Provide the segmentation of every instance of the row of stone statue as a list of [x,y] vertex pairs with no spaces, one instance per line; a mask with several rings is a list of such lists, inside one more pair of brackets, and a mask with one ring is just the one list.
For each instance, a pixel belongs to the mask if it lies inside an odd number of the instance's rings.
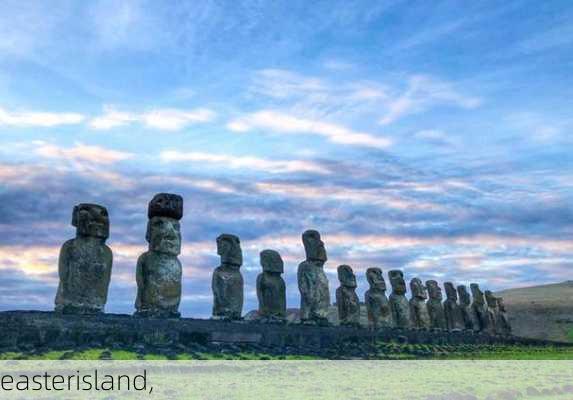
[[[387,298],[385,282],[380,268],[369,268],[366,273],[370,287],[364,296],[371,328],[394,327],[404,328],[467,329],[492,333],[509,334],[510,329],[502,299],[494,297],[489,291],[482,293],[476,283],[471,285],[473,303],[464,285],[456,287],[450,282],[445,283],[447,299],[442,303],[441,290],[436,281],[427,281],[425,287],[417,277],[410,282],[412,297],[409,301],[405,298],[406,286],[401,270],[393,270],[388,273],[393,292]],[[57,312],[86,314],[103,312],[106,302],[112,267],[112,250],[104,243],[109,235],[109,217],[106,209],[100,205],[83,203],[73,208],[72,225],[76,227],[76,238],[67,241],[61,248],[58,265],[60,281],[55,301]],[[136,267],[137,297],[135,302],[136,316],[178,317],[181,297],[182,266],[177,257],[181,249],[181,237],[179,221],[183,214],[183,199],[176,194],[161,193],[154,196],[149,204],[146,238],[150,248],[138,258]],[[309,229],[301,235],[307,259],[298,266],[297,277],[301,300],[301,322],[305,324],[327,325],[330,302],[329,283],[323,268],[327,258],[325,247],[319,233]],[[241,274],[242,254],[239,237],[224,233],[217,238],[217,251],[222,263],[215,269],[212,277],[213,305],[213,319],[238,320],[242,317],[244,280]],[[260,253],[262,272],[257,278],[258,318],[259,322],[284,322],[286,318],[286,294],[285,283],[281,276],[284,270],[282,257],[275,250],[265,250]],[[338,268],[338,276],[341,286],[335,291],[340,324],[359,326],[360,304],[356,291],[356,278],[350,266],[341,264]]]

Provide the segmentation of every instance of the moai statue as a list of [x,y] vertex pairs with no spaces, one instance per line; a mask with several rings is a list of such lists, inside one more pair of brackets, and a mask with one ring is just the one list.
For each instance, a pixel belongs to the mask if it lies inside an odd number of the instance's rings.
[[347,265],[340,265],[337,270],[338,274],[338,278],[341,286],[336,291],[336,300],[340,325],[359,327],[360,325],[360,304],[359,299],[356,293],[356,286],[357,288],[356,278],[351,267]]
[[497,334],[497,327],[496,325],[498,317],[498,310],[497,299],[490,290],[485,290],[485,297],[487,309],[488,327],[488,333],[493,334]]
[[329,325],[327,317],[330,304],[329,283],[323,268],[327,258],[325,247],[318,231],[314,230],[307,230],[302,234],[302,239],[306,255],[306,260],[299,264],[297,274],[298,285],[301,297],[301,305],[300,310],[302,324]]
[[239,237],[229,234],[221,234],[217,239],[217,252],[221,259],[221,265],[215,269],[212,278],[212,289],[214,297],[213,312],[213,319],[240,320],[241,318],[243,303],[243,292],[244,282],[240,270],[243,261]]
[[460,310],[462,318],[464,329],[469,330],[473,330],[474,328],[471,307],[471,297],[465,285],[460,285],[456,288],[458,293]]
[[410,314],[412,322],[412,327],[420,329],[426,329],[430,327],[430,320],[426,305],[427,295],[426,289],[422,282],[419,278],[413,278],[410,282],[410,287],[412,296],[409,302],[410,306]]
[[442,293],[441,289],[438,284],[436,280],[427,280],[426,283],[427,291],[428,289],[429,299],[427,303],[426,303],[430,320],[430,327],[434,329],[446,329],[446,323],[443,305],[442,302]]
[[109,235],[109,219],[107,209],[97,204],[82,203],[73,208],[72,224],[76,229],[76,237],[64,243],[60,251],[58,263],[59,285],[55,301],[55,312],[82,314],[94,314],[103,312],[107,299],[112,267],[112,250],[104,243]]
[[374,329],[388,327],[392,327],[392,316],[389,301],[386,295],[386,285],[381,268],[367,268],[366,275],[370,288],[365,292],[365,300],[369,324],[369,328]]
[[474,283],[470,283],[470,288],[472,295],[473,300],[471,306],[472,315],[474,330],[478,332],[486,332],[488,329],[488,319],[486,307],[483,293],[480,289],[478,284]]
[[503,298],[499,297],[497,298],[498,308],[498,315],[497,326],[500,334],[507,335],[511,335],[511,326],[507,314]]
[[399,270],[391,270],[389,273],[389,277],[392,288],[392,292],[389,299],[393,318],[394,326],[400,328],[411,328],[412,324],[411,325],[410,308],[409,303],[405,295],[407,290],[405,281],[403,276],[403,272]]
[[178,258],[181,251],[181,243],[180,220],[183,215],[183,198],[176,194],[160,193],[155,195],[148,205],[148,220],[146,238],[150,248],[138,258],[136,270],[137,294],[135,306],[136,310],[135,316],[144,317],[177,318],[181,315],[178,310],[181,298],[182,278],[182,266]]
[[284,266],[283,261],[280,255],[277,251],[267,249],[260,252],[260,261],[263,271],[257,278],[256,284],[257,296],[259,304],[258,317],[259,322],[278,323],[282,323],[286,322],[286,292],[285,283],[281,275],[284,271]]
[[448,330],[463,330],[465,327],[461,308],[458,302],[458,295],[455,287],[452,282],[445,282],[444,286],[446,294],[446,299],[443,304],[445,317],[446,321],[446,326]]

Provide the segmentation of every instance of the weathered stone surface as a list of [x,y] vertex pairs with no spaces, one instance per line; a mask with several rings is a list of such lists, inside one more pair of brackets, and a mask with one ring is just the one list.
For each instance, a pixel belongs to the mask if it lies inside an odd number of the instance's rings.
[[425,287],[419,278],[413,278],[410,282],[410,287],[412,296],[409,302],[410,306],[410,314],[412,321],[412,327],[420,329],[426,329],[430,327],[430,321],[426,303],[427,297],[427,292]]
[[496,324],[498,319],[498,308],[497,299],[490,290],[486,290],[485,295],[487,314],[488,324],[487,329],[488,327],[488,333],[493,334],[497,333],[497,328]]
[[58,263],[59,285],[55,301],[55,311],[63,313],[91,314],[103,312],[107,299],[112,267],[112,250],[104,243],[109,235],[109,219],[107,209],[97,204],[82,203],[73,208],[72,224],[76,229],[76,238],[67,241],[61,248]]
[[392,325],[392,315],[389,301],[386,294],[386,285],[381,268],[367,268],[366,275],[370,287],[365,294],[365,302],[367,310],[368,320],[370,328],[375,329],[391,327]]
[[402,270],[391,270],[389,273],[389,277],[392,288],[392,292],[389,299],[394,327],[402,328],[409,328],[412,326],[410,314],[410,305],[405,295],[407,290]]
[[447,330],[460,330],[465,329],[464,322],[460,305],[458,303],[458,295],[455,287],[452,282],[445,282],[444,286],[446,293],[446,299],[443,304]]
[[480,289],[478,284],[473,283],[469,285],[472,295],[473,300],[471,306],[473,325],[475,331],[482,332],[488,332],[488,318],[486,306],[483,292]]
[[281,275],[284,270],[283,260],[277,251],[267,249],[260,252],[260,261],[263,271],[257,278],[256,288],[259,305],[258,314],[258,321],[271,323],[276,322],[281,323],[286,321],[286,292],[285,283]]
[[306,260],[299,264],[297,274],[298,285],[301,297],[301,322],[304,324],[309,324],[328,325],[328,309],[330,304],[329,283],[323,268],[324,264],[327,260],[326,249],[318,231],[312,230],[307,230],[302,234],[302,239],[306,255]]
[[473,325],[473,321],[471,307],[471,297],[465,285],[460,285],[456,288],[458,293],[460,310],[462,318],[464,329],[469,330],[473,330],[474,326]]
[[340,286],[336,291],[336,300],[340,325],[360,327],[360,304],[358,296],[356,293],[356,286],[357,288],[356,278],[351,267],[347,265],[340,265],[337,270]]
[[212,279],[212,289],[214,297],[213,312],[213,318],[218,319],[237,320],[241,319],[243,303],[243,295],[244,281],[240,270],[243,260],[239,237],[229,234],[221,234],[217,239],[217,252],[221,259],[221,265],[217,267],[214,271]]
[[497,321],[498,333],[505,335],[511,335],[512,330],[506,310],[503,298],[498,296],[497,300],[498,304],[498,317]]
[[149,244],[149,249],[138,258],[136,270],[136,278],[138,289],[135,305],[136,311],[135,315],[141,317],[164,317],[175,318],[181,316],[178,310],[181,298],[182,274],[182,266],[178,258],[181,250],[181,236],[179,220],[183,212],[183,201],[181,196],[175,194],[161,193],[155,195],[148,205],[148,219],[146,238]]
[[425,282],[428,291],[429,297],[427,304],[428,313],[430,318],[430,324],[431,328],[436,329],[446,329],[446,323],[443,305],[442,302],[442,293],[441,289],[438,284],[436,280],[429,280]]

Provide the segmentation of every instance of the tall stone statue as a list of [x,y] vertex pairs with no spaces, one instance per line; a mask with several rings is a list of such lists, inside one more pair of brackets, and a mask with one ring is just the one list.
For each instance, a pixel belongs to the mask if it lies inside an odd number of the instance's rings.
[[412,327],[420,329],[426,329],[430,327],[430,322],[426,304],[427,296],[426,289],[422,282],[419,278],[413,278],[410,282],[410,287],[412,296],[409,302],[410,306],[410,314],[412,321]]
[[455,287],[452,282],[445,282],[444,286],[446,294],[446,299],[443,304],[446,322],[446,326],[448,330],[461,330],[465,329],[464,321],[463,319],[461,307],[458,303],[458,295]]
[[389,277],[392,288],[392,292],[389,299],[393,318],[394,326],[400,328],[412,328],[410,313],[410,305],[405,295],[406,293],[406,285],[402,271],[398,270],[391,270],[389,273]]
[[243,303],[243,292],[244,282],[240,270],[243,261],[239,237],[229,234],[221,234],[217,239],[217,252],[221,259],[221,265],[215,269],[212,278],[212,289],[214,297],[213,314],[213,319],[239,320],[241,319]]
[[442,293],[441,289],[438,284],[436,280],[426,280],[426,285],[429,295],[429,299],[427,303],[428,312],[430,319],[430,327],[434,329],[446,329],[446,323],[443,305],[442,302]]
[[497,299],[490,290],[486,290],[485,295],[488,323],[488,333],[493,334],[497,333],[497,328],[496,324],[498,319],[498,305]]
[[498,296],[497,300],[498,306],[498,318],[497,322],[498,332],[503,335],[511,335],[511,326],[507,314],[503,298]]
[[183,198],[176,194],[160,193],[155,195],[148,205],[148,220],[146,238],[149,244],[149,249],[138,258],[136,270],[137,296],[135,305],[136,311],[135,315],[142,317],[155,317],[176,318],[181,315],[178,310],[181,298],[182,276],[182,266],[178,258],[181,250],[181,243],[180,220],[183,214]]
[[356,278],[351,267],[347,265],[340,265],[337,270],[338,274],[338,278],[341,286],[336,291],[336,299],[340,325],[360,327],[360,304],[358,296],[356,293],[356,286],[357,288]]
[[459,304],[463,323],[464,329],[469,330],[473,330],[474,328],[471,307],[471,298],[466,286],[464,285],[458,285],[457,289],[459,300]]
[[263,271],[257,278],[256,284],[257,296],[259,304],[258,315],[259,322],[282,323],[286,322],[286,292],[285,283],[281,275],[284,271],[284,266],[283,261],[280,255],[277,251],[267,249],[260,252],[260,261]]
[[369,324],[369,328],[376,329],[392,326],[392,316],[389,301],[386,295],[386,285],[381,268],[367,268],[366,275],[370,287],[365,294],[365,300]]
[[103,312],[107,299],[112,267],[112,250],[104,243],[109,235],[109,219],[107,209],[97,204],[82,203],[73,208],[72,224],[76,229],[76,237],[64,243],[60,251],[58,263],[59,285],[55,301],[55,311],[63,313],[92,314]]
[[306,260],[299,264],[297,274],[298,285],[301,297],[301,322],[304,324],[328,325],[328,311],[330,304],[329,283],[323,268],[327,258],[325,247],[318,231],[314,230],[307,230],[302,234],[302,239],[306,255]]
[[474,283],[470,283],[470,288],[472,295],[473,300],[471,306],[472,315],[474,330],[480,332],[488,332],[488,317],[483,293],[480,289],[478,284]]

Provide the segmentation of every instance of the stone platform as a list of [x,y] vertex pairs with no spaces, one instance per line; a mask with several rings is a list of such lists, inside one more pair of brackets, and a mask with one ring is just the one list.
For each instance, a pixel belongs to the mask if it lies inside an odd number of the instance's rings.
[[468,332],[457,332],[410,330],[388,328],[376,332],[363,328],[353,328],[338,326],[322,327],[293,324],[286,325],[264,324],[243,321],[237,322],[183,318],[175,319],[136,318],[128,315],[108,314],[88,316],[63,315],[50,312],[26,311],[0,312],[0,351],[27,351],[39,349],[68,349],[84,347],[105,347],[126,348],[143,347],[184,349],[199,346],[206,346],[232,344],[244,346],[252,346],[259,349],[324,349],[348,342],[372,343],[376,341],[382,341],[417,344],[512,344],[539,345],[551,343],[546,341],[508,336],[493,336]]

